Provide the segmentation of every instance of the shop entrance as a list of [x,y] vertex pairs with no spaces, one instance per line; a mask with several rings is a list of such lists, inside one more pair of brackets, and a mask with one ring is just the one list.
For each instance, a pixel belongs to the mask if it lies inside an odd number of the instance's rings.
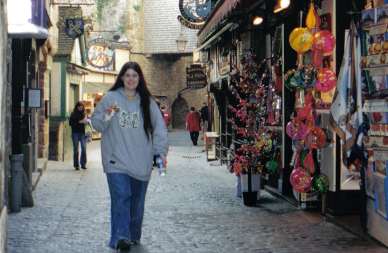
[[186,115],[189,111],[189,107],[186,100],[180,96],[178,96],[178,98],[173,102],[172,107],[172,125],[174,129],[184,129],[185,127],[185,119]]

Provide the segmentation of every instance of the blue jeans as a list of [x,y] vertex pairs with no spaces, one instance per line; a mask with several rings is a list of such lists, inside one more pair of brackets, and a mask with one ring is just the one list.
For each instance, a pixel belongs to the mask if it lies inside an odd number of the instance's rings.
[[[82,168],[86,166],[87,159],[86,154],[86,138],[85,134],[81,133],[72,133],[73,149],[73,163],[74,167],[79,167],[80,164]],[[81,153],[80,162],[79,160],[79,142],[81,146]]]
[[118,241],[122,239],[133,241],[136,240],[141,240],[142,224],[144,213],[145,198],[148,185],[148,182],[137,180],[125,174],[117,173],[107,173],[107,178],[111,199],[111,236],[109,246],[112,248],[116,248]]

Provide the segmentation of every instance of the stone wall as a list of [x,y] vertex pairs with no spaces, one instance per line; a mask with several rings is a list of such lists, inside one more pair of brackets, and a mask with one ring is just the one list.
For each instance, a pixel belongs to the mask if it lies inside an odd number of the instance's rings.
[[144,49],[145,53],[153,54],[168,53],[177,53],[177,46],[176,41],[182,29],[182,31],[188,42],[186,52],[192,52],[196,45],[197,39],[196,35],[197,31],[183,27],[178,20],[176,16],[180,15],[179,6],[179,0],[164,0],[162,5],[160,0],[144,0],[143,6],[144,12]]
[[[188,108],[192,106],[196,107],[198,109],[202,106],[203,102],[207,102],[207,92],[206,88],[198,90],[184,90],[186,86],[186,69],[192,62],[192,56],[188,54],[176,55],[154,55],[147,57],[142,54],[131,54],[130,60],[138,62],[141,66],[150,90],[154,96],[167,96],[167,106],[172,113],[172,105],[178,97],[178,95],[181,91],[182,98],[186,101]],[[185,118],[185,113],[180,113],[180,115],[171,115],[175,117]]]

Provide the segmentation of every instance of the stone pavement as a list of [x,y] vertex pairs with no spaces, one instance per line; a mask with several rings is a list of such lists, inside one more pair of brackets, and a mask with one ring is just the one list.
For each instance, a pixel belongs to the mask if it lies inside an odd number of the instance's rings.
[[[319,215],[309,214],[295,208],[287,203],[264,192],[259,207],[252,208],[245,207],[240,199],[235,198],[235,177],[226,171],[224,167],[211,165],[207,163],[200,147],[190,147],[188,134],[180,132],[170,132],[171,144],[168,175],[160,178],[155,171],[150,184],[146,204],[146,210],[143,231],[142,245],[133,249],[131,252],[146,253],[233,253],[237,252],[268,253],[326,252],[379,253],[388,251],[374,241],[362,239],[322,219]],[[106,181],[100,165],[98,142],[88,147],[89,162],[87,171],[74,171],[70,163],[49,162],[47,170],[42,177],[34,194],[36,206],[22,211],[18,214],[11,214],[9,218],[8,248],[10,253],[27,253],[31,252],[44,253],[75,253],[114,252],[106,247],[109,234],[109,199]]]

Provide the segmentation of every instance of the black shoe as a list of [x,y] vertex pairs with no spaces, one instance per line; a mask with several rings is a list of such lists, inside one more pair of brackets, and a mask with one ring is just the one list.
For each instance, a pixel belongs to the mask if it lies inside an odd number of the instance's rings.
[[117,252],[129,252],[131,248],[130,242],[128,240],[122,239],[118,241],[116,249],[119,251]]
[[130,240],[130,244],[133,246],[136,246],[140,244],[140,240],[133,240],[131,242]]
[[88,167],[85,166],[81,167],[83,170],[86,170],[87,168]]
[[75,170],[79,170],[79,167],[75,167]]

